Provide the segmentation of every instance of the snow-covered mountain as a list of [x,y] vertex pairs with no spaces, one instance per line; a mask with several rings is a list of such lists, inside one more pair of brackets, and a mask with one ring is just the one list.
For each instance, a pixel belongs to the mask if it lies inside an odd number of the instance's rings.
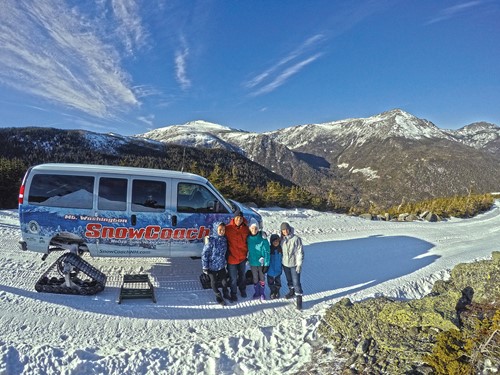
[[406,112],[399,109],[391,110],[368,118],[350,119],[318,124],[310,124],[291,127],[267,133],[272,136],[278,141],[285,144],[292,149],[299,149],[313,143],[318,144],[348,143],[360,146],[364,143],[376,139],[380,141],[391,138],[404,138],[410,140],[433,139],[451,139],[450,135],[436,127],[433,123],[418,118]]
[[224,136],[229,135],[236,135],[237,138],[242,138],[249,133],[209,122],[199,120],[197,121],[192,121],[182,125],[176,125],[159,128],[137,136],[139,137],[174,144],[192,147],[213,148],[221,148],[237,152],[244,154],[244,150],[239,148],[232,144],[224,140]]
[[272,135],[249,132],[203,121],[193,121],[182,125],[176,125],[160,128],[136,136],[148,139],[173,144],[202,148],[220,148],[240,153],[251,160],[264,166],[270,170],[281,175],[288,180],[297,180],[300,175],[310,175],[318,177],[317,172],[308,163],[303,161],[298,154],[292,151],[285,145],[279,141],[275,141]]
[[484,149],[494,153],[500,153],[500,127],[494,124],[483,122],[477,122],[461,128],[455,131],[451,130],[448,133],[464,144],[479,149]]
[[400,109],[395,109],[366,118],[356,118],[318,124],[299,125],[264,133],[253,133],[201,121],[161,128],[137,136],[164,142],[207,148],[223,148],[237,152],[292,181],[317,193],[327,194],[331,192],[352,204],[394,204],[406,200],[416,200],[458,194],[465,194],[472,189],[479,192],[497,191],[500,184],[500,171],[497,167],[500,160],[500,128],[494,124],[480,123],[472,124],[456,131],[442,130],[428,120],[421,119]]

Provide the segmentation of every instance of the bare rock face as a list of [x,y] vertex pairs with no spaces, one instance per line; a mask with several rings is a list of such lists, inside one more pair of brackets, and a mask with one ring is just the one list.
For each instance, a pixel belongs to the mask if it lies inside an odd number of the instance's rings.
[[[384,297],[378,297],[355,303],[346,298],[333,305],[327,312],[319,329],[320,334],[333,345],[335,351],[346,360],[343,364],[345,370],[354,373],[421,374],[432,373],[432,369],[424,363],[424,356],[432,352],[438,333],[451,330],[459,330],[462,326],[472,325],[473,321],[470,317],[470,305],[500,301],[500,252],[493,252],[492,259],[466,264],[457,265],[452,271],[450,280],[436,282],[430,294],[418,300],[400,301]],[[485,367],[492,359],[485,358]]]

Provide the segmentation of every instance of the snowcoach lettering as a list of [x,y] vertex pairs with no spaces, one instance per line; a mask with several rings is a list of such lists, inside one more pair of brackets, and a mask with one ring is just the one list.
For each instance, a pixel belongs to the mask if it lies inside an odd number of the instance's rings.
[[168,228],[163,228],[160,235],[160,239],[168,239],[172,237],[172,229]]
[[127,238],[127,234],[128,230],[126,229],[131,229],[133,228],[128,228],[118,227],[120,228],[116,228],[115,232],[115,236],[114,237],[119,239],[123,239]]
[[187,230],[187,239],[189,240],[196,239],[196,233],[193,233],[197,231],[196,230],[191,228]]
[[[131,240],[136,238],[139,239],[143,237],[145,229],[143,228],[138,229],[132,228],[131,227],[129,232]],[[146,239],[150,239],[147,237],[147,233],[146,235]]]
[[90,238],[128,239],[163,240],[173,239],[176,240],[192,240],[201,239],[209,235],[210,231],[209,229],[202,226],[199,228],[178,228],[174,230],[170,228],[162,228],[157,225],[151,225],[144,228],[132,228],[120,227],[116,228],[103,226],[99,223],[87,223],[86,228],[85,237]]
[[[160,229],[160,227],[158,226],[149,226],[147,227],[146,228],[146,232],[144,238],[147,240],[154,240],[158,239],[158,232]],[[141,238],[142,236],[141,237],[137,237],[137,238]],[[142,227],[141,229],[143,230]]]
[[99,238],[100,234],[100,229],[102,226],[101,224],[91,223],[90,223],[86,225],[86,231],[85,236],[89,238]]

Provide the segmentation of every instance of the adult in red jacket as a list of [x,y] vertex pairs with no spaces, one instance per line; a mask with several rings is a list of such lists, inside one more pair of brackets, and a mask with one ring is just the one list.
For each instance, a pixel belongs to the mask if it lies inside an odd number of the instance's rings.
[[247,256],[248,253],[247,238],[249,234],[249,230],[247,221],[243,216],[242,212],[238,210],[235,213],[234,217],[226,227],[226,236],[228,244],[228,257],[227,264],[230,280],[231,298],[229,299],[233,302],[237,301],[237,287],[240,291],[240,293],[243,298],[247,297],[246,290],[246,282],[245,275]]

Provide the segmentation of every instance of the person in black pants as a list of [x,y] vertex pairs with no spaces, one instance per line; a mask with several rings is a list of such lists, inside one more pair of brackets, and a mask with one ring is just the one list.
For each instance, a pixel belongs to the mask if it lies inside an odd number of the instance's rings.
[[[230,296],[228,292],[227,281],[226,262],[227,244],[227,240],[225,236],[225,224],[221,222],[214,223],[212,232],[210,236],[206,238],[205,244],[201,256],[202,266],[203,272],[209,276],[212,289],[216,296],[216,301],[222,305],[225,305],[224,298],[229,300]],[[222,295],[218,287],[219,282],[221,283],[223,292]]]

